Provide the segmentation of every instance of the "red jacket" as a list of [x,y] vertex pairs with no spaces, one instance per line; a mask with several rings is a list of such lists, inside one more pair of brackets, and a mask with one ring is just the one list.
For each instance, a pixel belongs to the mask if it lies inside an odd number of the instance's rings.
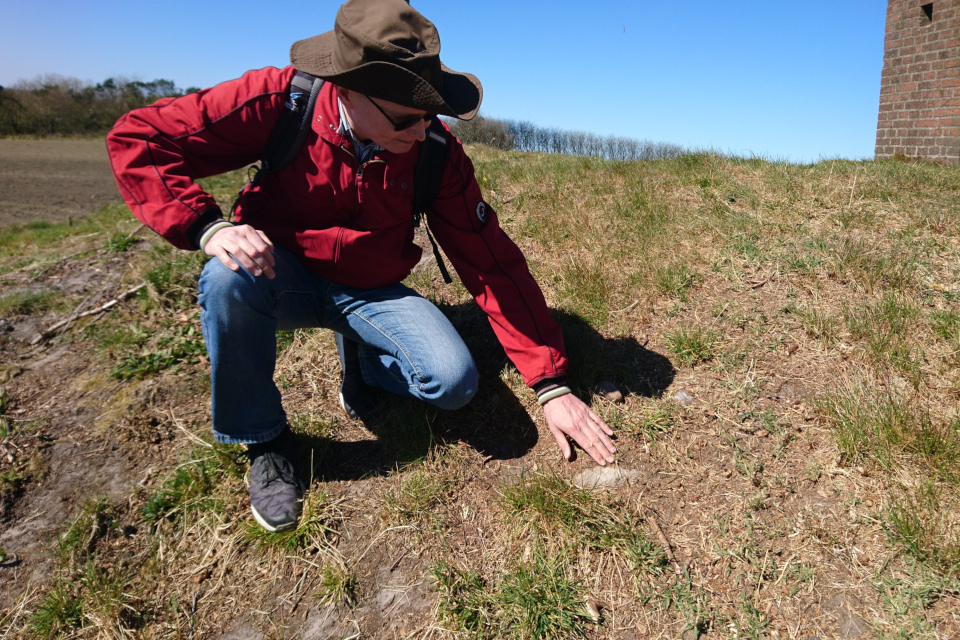
[[[300,151],[284,170],[266,175],[259,188],[245,196],[236,218],[263,231],[275,243],[295,253],[306,267],[334,282],[368,289],[402,281],[419,261],[422,251],[413,241],[414,230],[411,222],[413,174],[418,149],[399,154],[381,151],[359,168],[350,139],[338,133],[339,113],[335,86],[326,82],[318,98],[310,132]],[[193,180],[243,167],[259,160],[285,102],[294,68],[252,70],[239,79],[178,98],[166,99],[124,115],[106,137],[113,172],[124,199],[139,219],[177,247],[195,250],[201,230],[223,216],[218,204]],[[496,335],[528,385],[565,375],[566,362],[560,329],[548,314],[542,293],[529,272],[522,253],[499,226],[496,214],[483,199],[471,163],[458,140],[447,130],[447,159],[439,195],[426,212],[430,228],[466,287],[487,314]]]

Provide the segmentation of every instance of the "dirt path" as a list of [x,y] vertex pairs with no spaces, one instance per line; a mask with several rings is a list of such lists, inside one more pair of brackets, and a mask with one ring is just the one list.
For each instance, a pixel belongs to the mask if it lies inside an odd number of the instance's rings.
[[58,221],[85,216],[96,211],[106,204],[120,200],[120,196],[112,176],[103,138],[90,139],[46,139],[40,140],[0,139],[0,226],[37,220]]

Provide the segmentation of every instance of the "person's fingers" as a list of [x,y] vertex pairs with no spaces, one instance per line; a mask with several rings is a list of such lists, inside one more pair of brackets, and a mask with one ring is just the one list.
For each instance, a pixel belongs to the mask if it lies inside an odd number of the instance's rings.
[[551,432],[554,436],[564,458],[569,460],[572,454],[572,450],[565,434],[561,431],[551,428]]
[[608,462],[613,462],[616,449],[605,433],[598,429],[594,432],[594,436],[591,440],[591,444],[596,452],[604,458]]
[[247,270],[255,276],[263,274],[270,278],[274,277],[272,266],[273,261],[272,254],[266,244],[257,235],[257,246],[248,238],[244,238],[239,242],[238,251],[235,256]]
[[616,453],[616,448],[610,437],[613,433],[606,424],[601,421],[599,423],[595,421],[591,421],[591,426],[595,431],[598,441],[611,453]]
[[614,434],[613,430],[606,424],[604,420],[591,409],[588,407],[584,406],[585,412],[586,414],[585,419],[592,427],[596,428],[609,436],[615,435]]
[[228,251],[221,246],[219,246],[213,249],[213,255],[219,259],[222,264],[232,271],[237,271],[240,269],[240,265],[233,259]]
[[614,457],[601,446],[601,442],[599,438],[588,431],[578,430],[573,435],[574,439],[580,446],[586,452],[599,464],[603,466],[614,461]]
[[257,233],[265,243],[269,249],[268,253],[270,258],[271,265],[274,265],[272,252],[275,247],[273,243],[269,238],[264,232],[260,230],[256,230]]
[[265,275],[272,279],[275,275],[273,268],[275,261],[273,254],[274,245],[263,232],[246,225],[237,225],[219,230],[208,240],[204,248],[204,252],[218,257],[224,265],[234,271],[238,270],[241,266],[255,276]]

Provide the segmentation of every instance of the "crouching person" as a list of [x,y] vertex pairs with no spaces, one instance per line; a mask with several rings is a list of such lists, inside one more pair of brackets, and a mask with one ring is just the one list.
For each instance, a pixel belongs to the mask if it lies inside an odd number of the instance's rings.
[[[416,398],[445,410],[466,405],[477,392],[478,373],[468,349],[445,315],[402,282],[419,260],[422,251],[413,243],[415,214],[423,210],[430,229],[463,282],[489,318],[499,341],[543,406],[547,423],[567,459],[573,439],[601,466],[615,460],[610,428],[566,388],[567,364],[561,335],[519,249],[500,228],[494,211],[483,199],[468,156],[437,115],[469,120],[477,113],[483,93],[478,79],[440,64],[437,28],[403,0],[349,0],[338,10],[333,30],[292,44],[290,68],[264,68],[201,91],[126,113],[106,138],[113,171],[123,197],[136,216],[175,246],[212,256],[198,281],[202,328],[211,366],[213,431],[217,442],[247,444],[251,464],[249,501],[256,520],[269,531],[286,530],[298,524],[303,490],[294,468],[294,444],[274,379],[277,330],[320,326],[333,330],[343,372],[338,400],[348,416],[361,419],[375,409],[376,389]],[[236,205],[236,222],[227,221],[217,203],[194,180],[247,166],[271,153],[271,135],[298,110],[304,121],[300,138],[287,136],[283,167],[270,166],[246,189]],[[426,144],[443,154],[433,170],[417,160]],[[434,171],[429,203],[415,197],[425,171]]]

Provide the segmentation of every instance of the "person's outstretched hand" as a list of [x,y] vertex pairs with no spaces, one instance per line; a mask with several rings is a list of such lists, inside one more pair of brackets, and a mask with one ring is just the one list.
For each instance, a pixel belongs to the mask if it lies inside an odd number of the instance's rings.
[[236,225],[220,229],[207,241],[203,249],[205,254],[217,257],[225,266],[233,271],[238,271],[241,265],[255,276],[265,275],[269,279],[273,279],[275,275],[273,268],[275,263],[273,253],[274,245],[264,233],[248,225]]
[[608,425],[577,397],[570,393],[548,400],[543,407],[547,423],[559,446],[564,457],[569,460],[572,454],[571,446],[567,438],[571,438],[591,456],[599,465],[604,466],[615,461],[616,448],[609,437],[614,434]]

